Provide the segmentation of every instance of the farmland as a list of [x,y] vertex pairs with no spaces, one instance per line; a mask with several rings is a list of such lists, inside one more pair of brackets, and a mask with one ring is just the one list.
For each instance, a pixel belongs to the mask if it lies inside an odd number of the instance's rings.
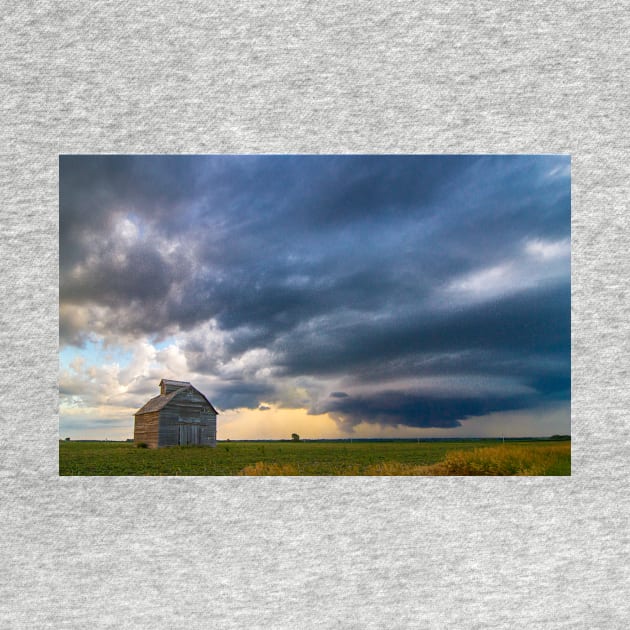
[[130,442],[81,442],[63,441],[59,443],[59,475],[115,476],[138,475],[198,476],[213,475],[406,475],[422,476],[447,475],[571,475],[571,444],[569,440],[509,440],[504,444],[497,440],[462,440],[458,441],[320,441],[287,442],[281,441],[255,442],[219,442],[216,448],[190,446],[155,449],[138,448]]

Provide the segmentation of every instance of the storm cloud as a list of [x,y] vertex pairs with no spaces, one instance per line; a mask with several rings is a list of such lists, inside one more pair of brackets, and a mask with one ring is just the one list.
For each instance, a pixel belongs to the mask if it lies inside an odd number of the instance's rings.
[[[220,408],[303,405],[313,414],[328,413],[346,427],[362,422],[423,427],[453,427],[469,418],[499,411],[531,409],[570,398],[570,162],[567,156],[61,156],[60,161],[60,338],[62,347],[81,348],[96,340],[109,345],[175,338],[188,370],[204,381]],[[130,377],[128,392],[144,390],[143,382],[158,375],[146,372]],[[66,383],[63,391],[71,397],[73,385]]]

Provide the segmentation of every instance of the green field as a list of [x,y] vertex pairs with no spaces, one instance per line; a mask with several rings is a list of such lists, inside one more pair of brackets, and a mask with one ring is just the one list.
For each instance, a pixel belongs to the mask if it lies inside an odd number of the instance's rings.
[[59,475],[367,475],[571,475],[571,441],[543,440],[508,441],[504,445],[496,440],[465,440],[449,442],[409,442],[403,441],[381,442],[221,442],[215,447],[170,447],[158,449],[137,448],[134,444],[121,442],[81,442],[63,441],[59,443]]

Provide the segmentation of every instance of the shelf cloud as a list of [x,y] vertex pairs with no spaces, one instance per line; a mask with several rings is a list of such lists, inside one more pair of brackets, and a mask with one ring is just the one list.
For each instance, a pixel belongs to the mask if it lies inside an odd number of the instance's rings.
[[[155,380],[165,376],[198,382],[222,410],[286,408],[306,409],[313,417],[327,413],[346,431],[358,423],[410,427],[457,427],[470,418],[500,412],[537,409],[570,400],[570,159],[566,156],[315,156],[210,156],[61,156],[60,161],[60,323],[62,403],[68,406],[141,405]],[[492,387],[465,387],[481,379]]]

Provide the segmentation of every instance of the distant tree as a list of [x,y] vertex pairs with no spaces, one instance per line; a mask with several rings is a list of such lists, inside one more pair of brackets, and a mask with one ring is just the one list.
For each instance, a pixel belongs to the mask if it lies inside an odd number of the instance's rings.
[[69,441],[72,439],[70,437],[66,437],[65,440],[65,441]]
[[291,435],[293,441],[300,441],[300,437],[299,434],[295,433],[293,433],[292,436]]

